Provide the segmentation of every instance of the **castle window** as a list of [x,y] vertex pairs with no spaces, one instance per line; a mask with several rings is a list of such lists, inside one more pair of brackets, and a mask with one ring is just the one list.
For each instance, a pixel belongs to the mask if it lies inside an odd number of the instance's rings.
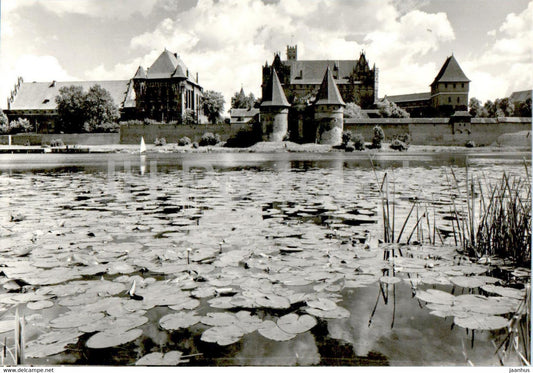
[[464,88],[464,83],[461,83],[461,87]]
[[457,97],[457,103],[460,103],[460,99],[461,98]]
[[456,88],[456,84],[454,82],[453,84],[453,88],[455,89]]
[[448,86],[447,82],[446,84],[445,82],[445,88],[449,87]]
[[451,97],[448,97],[448,103],[451,103]]

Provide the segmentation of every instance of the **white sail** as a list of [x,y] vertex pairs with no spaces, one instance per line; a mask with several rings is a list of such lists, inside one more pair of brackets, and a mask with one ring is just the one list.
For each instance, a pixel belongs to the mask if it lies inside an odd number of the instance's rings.
[[140,149],[140,153],[145,153],[146,151],[146,145],[144,139],[144,137],[141,137]]

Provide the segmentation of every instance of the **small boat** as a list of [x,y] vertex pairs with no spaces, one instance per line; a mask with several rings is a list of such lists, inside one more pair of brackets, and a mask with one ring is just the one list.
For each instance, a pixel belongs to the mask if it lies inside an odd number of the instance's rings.
[[144,137],[141,137],[140,150],[140,152],[141,154],[146,152],[146,145],[144,139]]

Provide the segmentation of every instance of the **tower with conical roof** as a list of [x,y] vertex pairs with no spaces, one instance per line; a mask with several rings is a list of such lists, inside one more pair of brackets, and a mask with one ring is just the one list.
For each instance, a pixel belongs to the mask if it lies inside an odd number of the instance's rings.
[[465,74],[459,65],[453,54],[446,59],[446,60],[431,85],[431,91],[430,98],[431,106],[445,114],[451,114],[455,111],[467,110],[468,104],[469,85],[470,81]]
[[288,110],[290,106],[289,102],[287,100],[279,79],[275,69],[273,67],[269,80],[264,88],[263,93],[262,102],[260,108],[260,118],[262,129],[263,141],[282,141],[287,134],[288,122]]
[[339,91],[329,66],[328,65],[314,104],[314,118],[317,125],[317,139],[319,143],[335,145],[341,143],[342,139],[344,110],[345,104]]

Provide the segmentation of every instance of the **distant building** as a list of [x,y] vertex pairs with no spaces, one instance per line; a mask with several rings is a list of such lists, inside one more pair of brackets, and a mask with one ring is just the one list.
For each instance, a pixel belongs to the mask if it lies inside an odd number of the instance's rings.
[[430,86],[431,92],[416,93],[400,95],[386,96],[384,98],[396,104],[410,113],[412,117],[450,116],[453,112],[467,110],[468,104],[469,85],[470,81],[466,76],[454,56],[448,57]]
[[231,108],[230,111],[230,124],[235,125],[247,124],[252,121],[255,116],[259,114],[259,108]]
[[38,132],[54,132],[54,125],[57,114],[55,97],[59,95],[60,88],[71,86],[81,86],[86,93],[93,85],[99,85],[110,93],[115,105],[118,106],[122,120],[131,119],[143,119],[148,118],[163,122],[175,121],[180,122],[188,110],[201,120],[202,116],[200,105],[203,89],[198,83],[198,74],[193,76],[178,55],[165,49],[147,70],[140,66],[131,80],[46,82],[25,82],[20,77],[7,101],[7,107],[4,111],[10,121],[19,118],[27,118],[36,128]]
[[57,116],[56,103],[55,98],[59,95],[59,91],[62,87],[75,86],[81,86],[86,93],[93,85],[98,85],[107,90],[110,94],[114,102],[118,107],[121,115],[127,115],[128,112],[135,108],[135,96],[131,80],[99,81],[33,82],[24,82],[22,78],[19,78],[10,96],[7,101],[7,109],[4,111],[10,121],[19,118],[26,118],[33,124],[38,132],[54,132],[55,119]]
[[354,102],[364,109],[373,107],[378,97],[378,70],[374,65],[371,69],[363,51],[357,60],[297,60],[297,46],[287,46],[287,60],[281,60],[280,54],[276,54],[271,65],[267,63],[263,66],[262,88],[264,92],[273,67],[277,73],[287,99],[290,104],[313,100],[319,89],[326,69],[329,68],[344,102]]
[[512,93],[509,97],[509,100],[515,105],[527,102],[528,100],[532,101],[532,90],[526,90],[522,91],[516,91]]
[[132,80],[136,97],[135,101],[136,115],[141,118],[148,118],[163,122],[182,121],[188,109],[199,119],[201,112],[199,104],[204,90],[198,83],[198,73],[194,77],[177,53],[172,53],[165,49],[161,54],[146,71],[140,65]]

